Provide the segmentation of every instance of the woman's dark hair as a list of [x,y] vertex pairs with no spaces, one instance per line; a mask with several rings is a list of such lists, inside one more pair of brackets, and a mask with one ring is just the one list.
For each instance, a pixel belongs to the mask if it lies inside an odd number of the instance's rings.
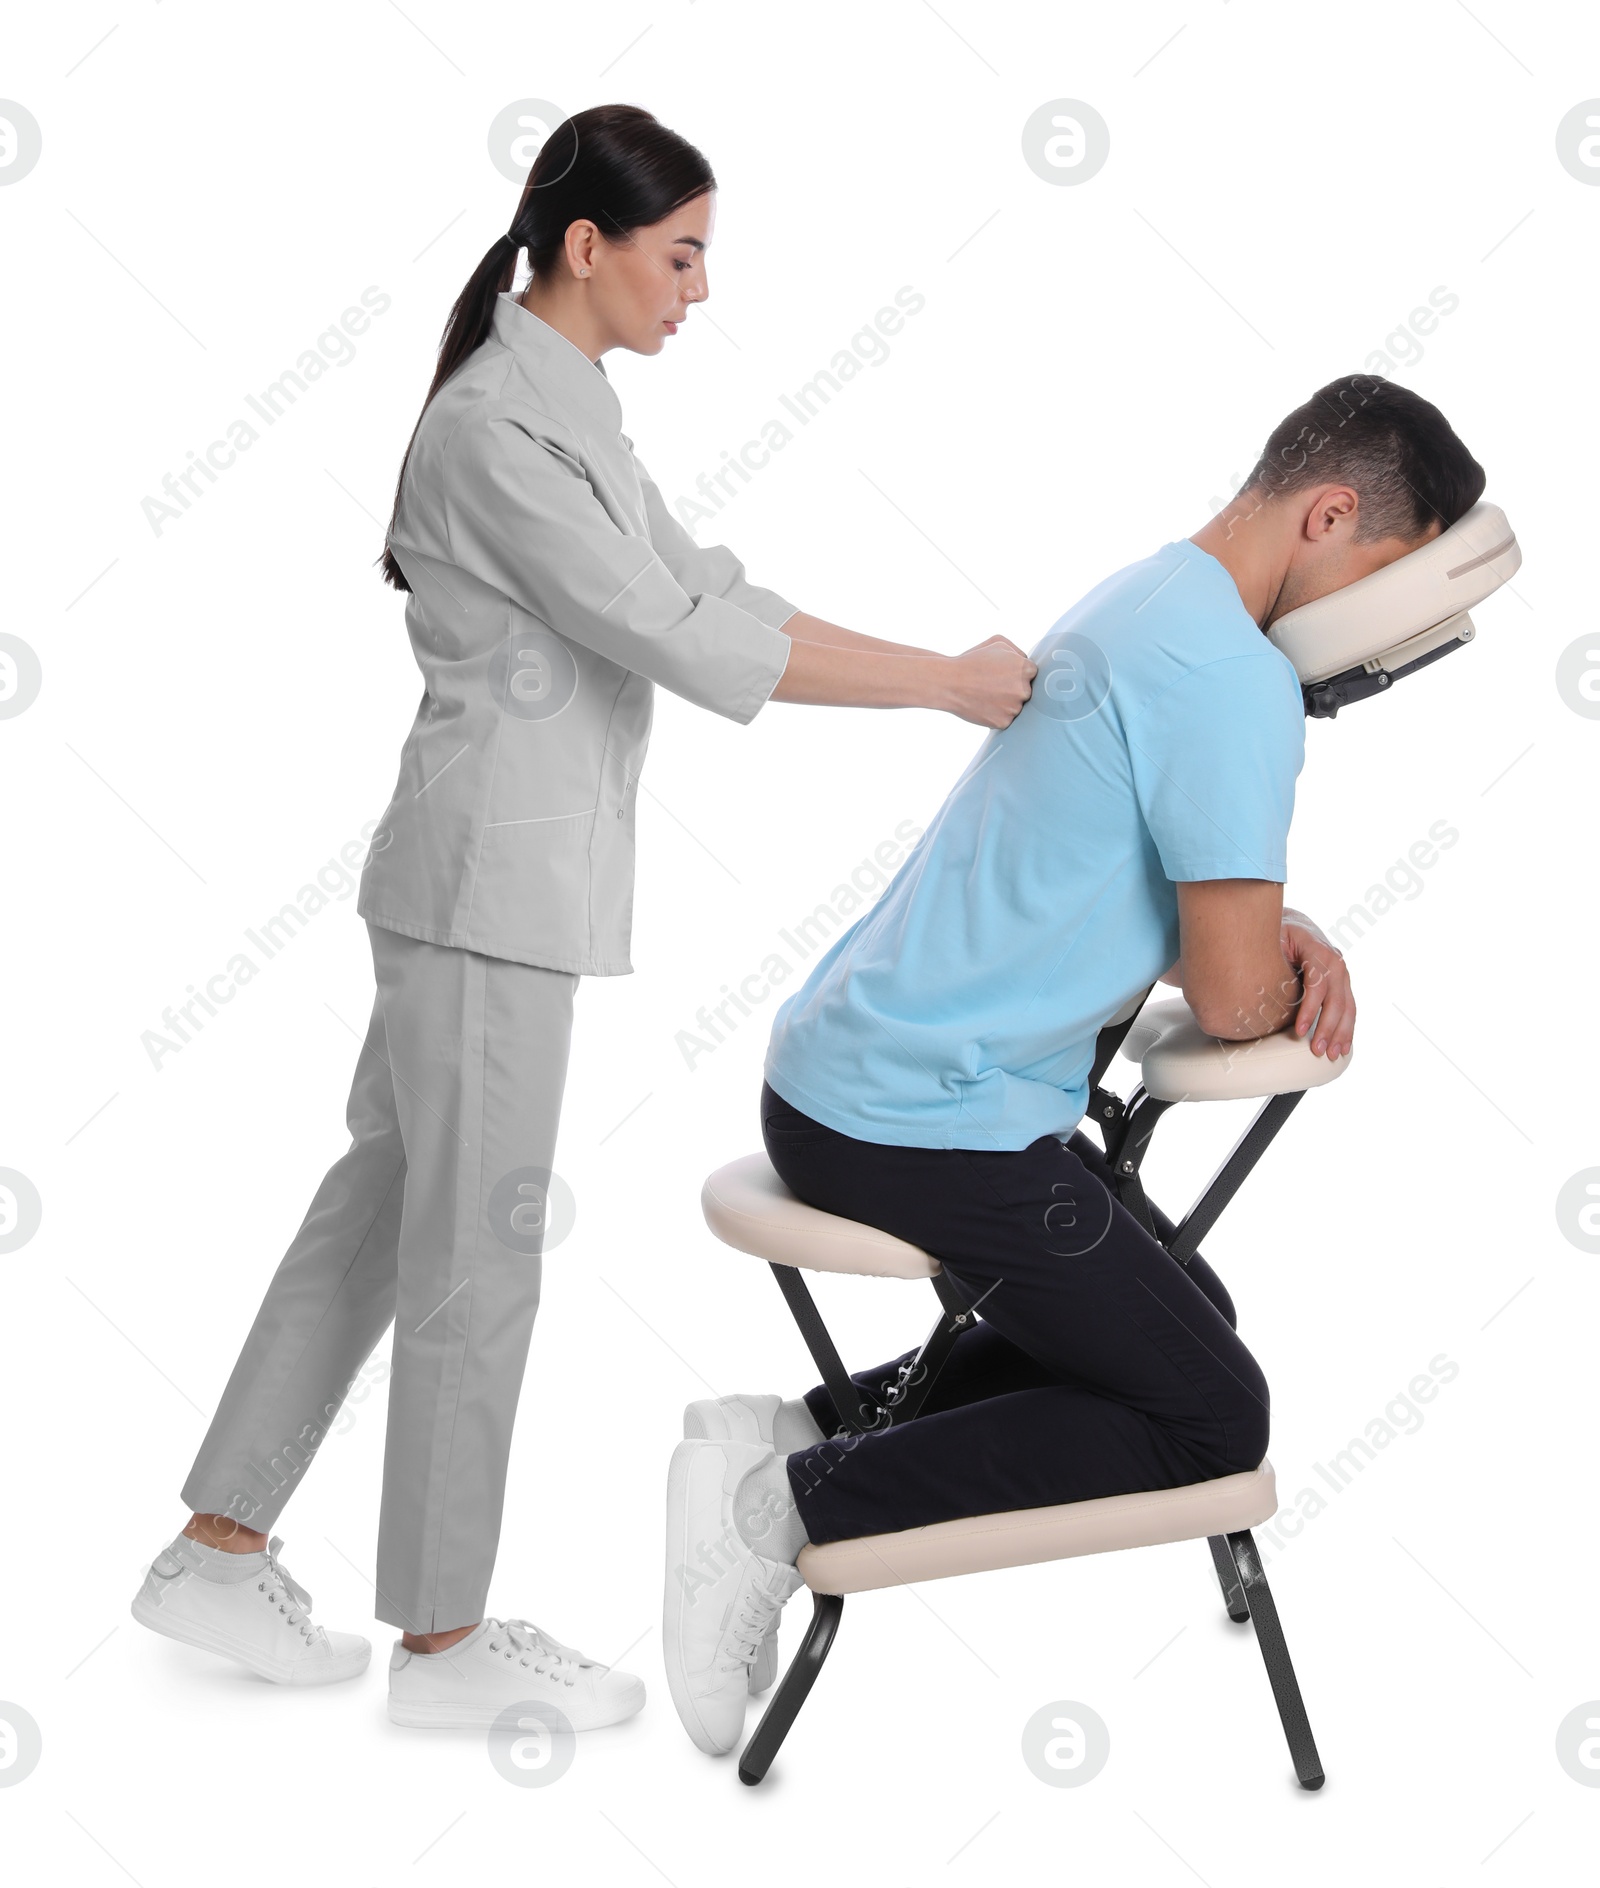
[[[567,229],[580,218],[594,222],[608,240],[620,240],[633,230],[658,222],[717,185],[711,168],[700,151],[641,107],[615,104],[588,108],[563,121],[546,139],[531,168],[509,230],[494,240],[453,306],[443,334],[436,370],[422,410],[457,367],[489,337],[498,296],[514,285],[518,244],[527,248],[533,275],[548,278],[562,257]],[[411,589],[387,543],[381,559],[382,578],[399,591]],[[398,478],[389,529],[396,519],[415,427]]]

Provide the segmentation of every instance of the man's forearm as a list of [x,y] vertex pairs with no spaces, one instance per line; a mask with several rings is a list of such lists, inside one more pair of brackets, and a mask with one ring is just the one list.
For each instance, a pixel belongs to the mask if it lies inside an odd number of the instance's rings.
[[1180,886],[1180,959],[1174,969],[1185,999],[1204,1032],[1226,1040],[1248,1040],[1275,1033],[1289,1022],[1301,997],[1299,953],[1289,941],[1304,934],[1278,922],[1281,900],[1271,909],[1276,888],[1265,882],[1231,890],[1228,882]]
[[[1281,971],[1274,975],[1269,965],[1266,975],[1260,978],[1249,1001],[1237,1000],[1227,1013],[1213,1009],[1200,1019],[1207,1033],[1222,1039],[1248,1040],[1275,1033],[1286,1027],[1296,1011],[1303,993],[1300,971],[1286,959],[1280,959]],[[1182,990],[1184,986],[1182,959],[1159,979]]]
[[1210,1033],[1226,1040],[1250,1040],[1275,1033],[1287,1027],[1295,1014],[1302,996],[1302,981],[1299,969],[1281,956],[1276,972],[1269,966],[1266,974],[1256,985],[1250,1001],[1236,1003],[1229,1017],[1212,1016]]
[[[1292,908],[1284,907],[1282,914],[1282,926],[1295,925],[1307,931],[1324,942],[1328,941],[1320,929],[1308,915]],[[1292,993],[1288,999],[1288,1008],[1291,1014],[1299,1001],[1301,982],[1298,970],[1284,959],[1285,987],[1290,988],[1288,980],[1292,979]],[[1182,989],[1184,980],[1181,956],[1159,979],[1162,983]],[[1273,1027],[1280,1028],[1286,1023],[1286,1018]]]

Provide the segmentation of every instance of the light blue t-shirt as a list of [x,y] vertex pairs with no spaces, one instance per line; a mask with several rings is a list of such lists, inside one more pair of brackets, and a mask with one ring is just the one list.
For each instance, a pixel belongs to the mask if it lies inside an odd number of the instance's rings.
[[1227,569],[1192,542],[1181,539],[1106,579],[1063,616],[1030,654],[1038,668],[1031,698],[1007,729],[990,734],[879,901],[833,944],[775,1016],[765,1076],[789,1104],[852,1138],[903,1146],[1011,1150],[1072,1131],[1085,1112],[1095,1038],[1102,1024],[1178,959],[1177,881],[1237,878],[1285,881],[1287,836],[1304,748],[1303,700],[1294,668],[1248,615]]

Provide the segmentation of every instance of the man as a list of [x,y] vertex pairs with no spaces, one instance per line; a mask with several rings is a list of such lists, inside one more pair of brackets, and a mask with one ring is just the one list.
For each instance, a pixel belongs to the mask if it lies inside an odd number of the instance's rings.
[[[812,1206],[884,1229],[933,1253],[981,1321],[961,1338],[917,1418],[861,1437],[840,1436],[827,1391],[692,1404],[670,1474],[665,1651],[674,1700],[693,1740],[714,1753],[739,1740],[750,1666],[798,1578],[800,1547],[982,1514],[1183,1485],[1257,1467],[1268,1446],[1268,1385],[1236,1333],[1229,1295],[1201,1259],[1181,1267],[1111,1195],[1102,1156],[1080,1132],[1095,1038],[1103,1023],[1164,973],[1212,1035],[1245,1040],[1291,1027],[1330,1059],[1349,1053],[1356,1012],[1342,956],[1306,918],[1281,904],[1295,781],[1303,761],[1304,709],[1294,666],[1262,633],[1277,617],[1385,566],[1455,522],[1481,495],[1485,475],[1436,408],[1397,384],[1361,375],[1330,383],[1276,427],[1241,493],[1198,531],[1109,577],[1072,608],[1037,646],[1034,694],[1007,730],[990,735],[877,905],[837,940],[775,1017],[761,1106],[767,1151],[784,1184]],[[870,1405],[899,1360],[858,1378]]]

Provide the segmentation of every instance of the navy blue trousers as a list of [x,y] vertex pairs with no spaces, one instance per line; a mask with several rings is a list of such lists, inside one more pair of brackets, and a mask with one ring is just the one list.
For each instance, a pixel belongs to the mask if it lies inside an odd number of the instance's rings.
[[[793,1193],[817,1208],[883,1229],[932,1253],[980,1321],[960,1338],[917,1416],[860,1437],[836,1436],[839,1420],[824,1386],[807,1392],[806,1403],[829,1440],[787,1457],[788,1476],[810,1540],[821,1543],[990,1513],[1184,1485],[1257,1467],[1267,1451],[1270,1400],[1263,1372],[1237,1335],[1229,1294],[1200,1256],[1180,1266],[1113,1196],[1103,1156],[1081,1132],[1065,1144],[1049,1135],[1014,1153],[907,1148],[857,1140],[815,1122],[764,1085],[760,1104],[765,1145],[774,1168]],[[870,1403],[897,1374],[898,1357],[854,1378]]]

